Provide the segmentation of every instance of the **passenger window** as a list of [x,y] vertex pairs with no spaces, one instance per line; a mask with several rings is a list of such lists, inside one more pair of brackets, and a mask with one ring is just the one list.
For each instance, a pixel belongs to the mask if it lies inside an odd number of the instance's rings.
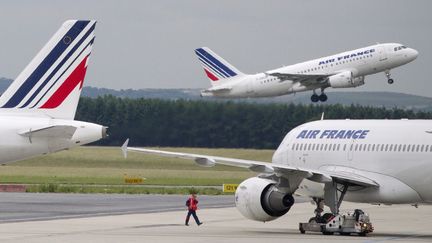
[[402,146],[403,145],[399,144],[398,149],[398,151],[401,151],[401,148]]
[[373,144],[372,147],[372,151],[376,150],[375,149],[375,144]]
[[404,143],[402,150],[404,153],[406,149],[406,145]]
[[359,150],[358,149],[358,144],[356,144],[355,147],[355,151]]
[[420,145],[417,145],[416,148],[416,152],[419,152]]
[[353,149],[353,144],[351,144],[350,147],[350,151],[354,150]]
[[389,148],[389,151],[392,151],[393,147],[392,143]]
[[426,153],[429,149],[429,145],[426,145],[425,150]]
[[300,144],[300,146],[299,150],[302,151],[303,149],[303,144]]
[[367,151],[370,151],[371,144],[368,144],[367,147]]
[[337,151],[341,150],[340,149],[340,144],[338,144],[337,147]]
[[346,144],[344,144],[343,149],[343,151],[346,151]]

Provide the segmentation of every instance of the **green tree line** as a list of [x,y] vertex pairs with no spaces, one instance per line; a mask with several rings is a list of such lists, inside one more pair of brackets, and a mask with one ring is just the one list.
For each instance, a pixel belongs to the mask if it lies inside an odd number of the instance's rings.
[[275,149],[290,130],[299,125],[306,122],[320,119],[322,112],[325,112],[325,119],[399,119],[403,118],[416,119],[432,119],[432,113],[426,112],[414,112],[409,110],[377,108],[352,105],[311,105],[246,103],[227,101],[192,101],[186,100],[134,99],[122,98],[111,96],[104,96],[96,98],[81,97],[77,112],[76,119],[108,126],[109,137],[96,143],[100,145],[120,146],[126,138],[130,138],[130,145],[135,146],[163,146],[186,147],[218,147],[241,148],[260,148]]

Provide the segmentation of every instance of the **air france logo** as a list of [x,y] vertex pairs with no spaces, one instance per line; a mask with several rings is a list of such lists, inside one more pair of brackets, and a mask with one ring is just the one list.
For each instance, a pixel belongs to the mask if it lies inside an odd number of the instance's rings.
[[318,130],[302,130],[298,136],[295,138],[300,139],[365,139],[370,130],[322,130],[324,131]]
[[371,53],[375,52],[375,49],[368,49],[370,50],[360,51],[356,53],[353,53],[342,56],[339,56],[339,57],[326,60],[320,61],[318,65],[328,64],[331,63],[347,59],[354,58],[360,56],[367,55]]

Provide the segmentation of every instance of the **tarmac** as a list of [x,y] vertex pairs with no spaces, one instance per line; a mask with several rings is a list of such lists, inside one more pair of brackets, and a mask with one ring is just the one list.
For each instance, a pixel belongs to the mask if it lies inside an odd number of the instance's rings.
[[[317,233],[299,234],[298,223],[307,221],[312,215],[314,207],[310,202],[296,203],[288,214],[274,221],[264,223],[252,221],[244,218],[232,205],[232,196],[200,197],[201,207],[197,214],[205,224],[198,226],[192,221],[188,227],[183,224],[186,212],[183,205],[185,196],[147,195],[143,196],[125,195],[36,194],[16,193],[11,194],[1,193],[0,207],[7,197],[10,203],[2,207],[2,213],[6,213],[10,217],[0,220],[0,242],[159,242],[261,242],[359,242],[432,242],[432,206],[421,206],[417,208],[407,205],[383,206],[343,202],[341,211],[351,211],[356,208],[360,208],[369,214],[374,225],[375,231],[366,237],[333,235],[327,236]],[[38,204],[37,211],[44,210],[52,213],[35,219],[30,206],[23,208],[17,219],[13,217],[14,213],[7,212],[8,206],[15,210],[16,205],[12,207],[12,200],[22,200],[24,196],[30,202],[37,202],[40,198],[44,198],[46,202],[53,201],[53,204],[47,203]],[[124,203],[120,210],[114,206],[119,202],[115,200],[140,202],[143,208],[132,207],[133,203]],[[82,208],[80,213],[68,215],[68,207],[75,209]],[[111,198],[112,209],[100,202]],[[226,204],[217,209],[218,200]],[[98,203],[103,209],[103,213],[98,213]],[[70,217],[61,218],[62,213]]]

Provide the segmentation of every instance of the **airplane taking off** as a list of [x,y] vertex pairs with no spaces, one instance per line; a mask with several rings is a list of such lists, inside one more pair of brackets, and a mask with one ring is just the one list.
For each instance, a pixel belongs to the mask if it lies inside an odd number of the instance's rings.
[[194,160],[199,165],[209,167],[219,164],[241,167],[260,173],[257,177],[250,178],[242,182],[238,187],[235,194],[236,207],[247,218],[258,221],[270,221],[286,214],[294,204],[293,194],[312,198],[317,204],[316,214],[322,213],[322,201],[329,207],[332,213],[337,216],[342,200],[354,202],[377,204],[432,204],[432,164],[430,160],[432,153],[432,132],[430,120],[323,120],[306,123],[295,128],[288,133],[272,157],[272,163],[221,157],[127,147],[128,139],[122,148],[125,157],[127,150],[162,156]]
[[96,141],[106,136],[106,127],[96,124],[74,120],[75,115],[95,36],[94,33],[96,21],[92,20],[70,20],[65,22],[49,41],[18,76],[0,97],[0,131],[2,135],[0,139],[0,164],[8,163],[39,155],[55,152]]
[[[207,96],[227,98],[270,97],[283,95],[311,90],[314,92],[311,98],[311,102],[325,102],[328,96],[323,92],[327,87],[338,88],[348,88],[360,86],[364,84],[365,76],[381,72],[385,72],[389,85],[395,81],[390,77],[390,70],[408,63],[414,60],[418,56],[418,52],[412,48],[408,48],[401,44],[392,43],[374,45],[308,61],[256,74],[244,74],[208,48],[204,47],[196,49],[195,52],[207,76],[210,80],[212,87],[201,91],[201,96]],[[315,92],[318,88],[322,91],[319,95]]]

